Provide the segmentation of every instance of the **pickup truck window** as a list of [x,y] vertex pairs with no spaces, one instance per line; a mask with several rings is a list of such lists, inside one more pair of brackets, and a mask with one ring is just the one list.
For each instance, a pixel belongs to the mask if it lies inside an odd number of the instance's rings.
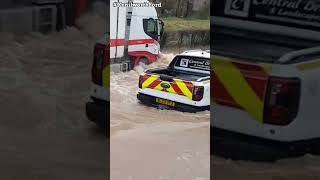
[[210,72],[210,60],[207,58],[203,58],[188,56],[176,56],[174,60],[173,59],[174,66],[173,64],[174,69],[189,71],[203,73],[208,74],[206,73]]

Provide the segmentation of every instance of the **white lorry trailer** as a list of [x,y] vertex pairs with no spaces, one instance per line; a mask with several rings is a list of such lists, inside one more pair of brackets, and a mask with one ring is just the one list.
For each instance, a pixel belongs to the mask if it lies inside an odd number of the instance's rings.
[[161,4],[152,4],[145,0],[111,0],[110,15],[110,47],[111,69],[113,71],[126,71],[131,69],[140,63],[147,64],[155,62],[160,51],[160,41],[164,24],[158,17],[155,7]]

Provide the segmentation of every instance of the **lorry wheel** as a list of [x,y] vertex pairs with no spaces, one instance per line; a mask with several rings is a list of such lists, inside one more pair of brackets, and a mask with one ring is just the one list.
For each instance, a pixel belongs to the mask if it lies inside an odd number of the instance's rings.
[[139,59],[138,65],[142,66],[143,68],[147,67],[145,66],[150,64],[147,58],[146,58],[143,57]]

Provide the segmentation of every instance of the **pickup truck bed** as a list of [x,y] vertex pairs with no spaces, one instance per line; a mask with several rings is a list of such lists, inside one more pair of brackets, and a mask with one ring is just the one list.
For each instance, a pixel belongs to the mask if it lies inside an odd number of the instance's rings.
[[182,79],[188,81],[197,81],[201,79],[202,78],[208,77],[208,74],[195,73],[182,71],[178,70],[176,70],[169,68],[164,68],[160,69],[155,69],[147,71],[147,73],[160,75],[160,78],[165,80],[166,79]]

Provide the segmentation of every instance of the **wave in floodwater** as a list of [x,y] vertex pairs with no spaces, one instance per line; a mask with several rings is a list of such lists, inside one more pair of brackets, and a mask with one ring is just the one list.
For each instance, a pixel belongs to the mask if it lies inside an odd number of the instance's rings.
[[[41,129],[56,131],[66,130],[70,131],[86,128],[91,124],[85,115],[84,103],[89,100],[91,83],[90,76],[90,70],[92,63],[92,55],[95,39],[100,38],[104,33],[104,28],[97,26],[98,22],[102,27],[105,24],[103,19],[93,13],[84,15],[77,23],[80,28],[71,27],[59,32],[55,32],[45,35],[36,32],[17,34],[18,33],[0,32],[0,104],[6,104],[6,108],[0,109],[2,120],[0,124],[22,127],[34,127]],[[20,106],[23,101],[23,108],[15,108]],[[93,27],[100,30],[95,30]]]

